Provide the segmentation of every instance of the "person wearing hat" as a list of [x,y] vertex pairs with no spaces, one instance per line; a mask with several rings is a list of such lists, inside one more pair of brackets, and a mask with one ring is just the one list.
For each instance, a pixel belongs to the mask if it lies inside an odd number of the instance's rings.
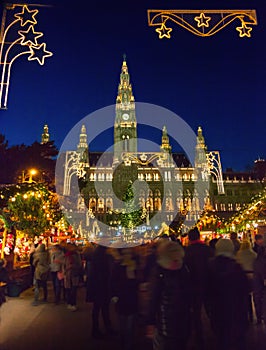
[[183,264],[184,252],[183,246],[176,242],[167,240],[163,240],[158,246],[157,255],[157,262],[151,278],[151,292],[147,316],[147,320],[146,336],[153,339],[153,350],[173,350],[178,348],[184,350],[187,344],[190,332],[191,283],[189,269]]
[[243,240],[238,251],[236,255],[236,261],[240,264],[246,275],[248,279],[249,283],[249,297],[248,301],[249,307],[249,320],[252,324],[253,320],[253,290],[254,282],[253,277],[254,279],[254,263],[257,257],[257,254],[252,248],[250,241],[246,240]]
[[234,255],[234,243],[229,239],[220,238],[216,244],[216,256],[209,262],[208,281],[208,290],[209,314],[212,328],[216,336],[217,344],[217,349],[222,350],[230,350],[232,346],[236,349],[242,350],[246,349],[245,334],[248,328],[248,306],[249,286],[248,279],[243,269],[236,261]]

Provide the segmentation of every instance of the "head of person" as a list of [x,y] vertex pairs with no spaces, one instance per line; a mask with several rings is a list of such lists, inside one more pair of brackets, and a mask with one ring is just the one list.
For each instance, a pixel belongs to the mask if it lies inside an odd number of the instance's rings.
[[46,248],[45,249],[45,244],[43,243],[41,244],[40,244],[38,248],[38,252],[44,252]]
[[231,232],[230,235],[230,239],[233,240],[239,239],[238,238],[237,233],[235,232]]
[[157,251],[157,263],[162,267],[169,270],[176,270],[181,269],[181,268],[183,264],[183,260],[185,253],[183,247],[177,242],[169,240],[162,240],[158,246]]
[[209,245],[211,248],[215,250],[215,246],[218,240],[218,238],[214,238],[210,240]]
[[234,245],[231,239],[220,238],[215,245],[215,255],[218,256],[223,256],[230,257],[230,258],[234,256]]
[[188,238],[190,242],[196,241],[200,239],[200,233],[198,228],[196,227],[192,228],[188,233]]
[[254,238],[255,238],[255,243],[258,245],[262,246],[263,244],[263,238],[262,234],[256,234]]

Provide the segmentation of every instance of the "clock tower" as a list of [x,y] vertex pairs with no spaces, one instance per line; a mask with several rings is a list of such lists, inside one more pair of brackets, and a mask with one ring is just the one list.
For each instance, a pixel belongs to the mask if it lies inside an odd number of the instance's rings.
[[120,77],[120,81],[118,89],[118,94],[116,100],[116,114],[114,128],[114,164],[121,162],[121,154],[124,152],[137,152],[137,127],[135,111],[135,101],[134,97],[132,93],[132,87],[130,83],[130,78],[129,74],[126,60],[126,56],[124,55]]

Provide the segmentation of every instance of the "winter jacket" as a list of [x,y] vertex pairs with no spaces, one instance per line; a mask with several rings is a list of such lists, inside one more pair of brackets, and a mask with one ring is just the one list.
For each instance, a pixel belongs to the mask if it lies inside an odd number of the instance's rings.
[[65,288],[69,289],[73,286],[77,287],[79,283],[81,273],[82,269],[82,263],[80,255],[77,251],[73,250],[74,251],[68,251],[65,253],[64,270],[65,274],[64,278],[64,282]]
[[118,313],[122,315],[130,315],[138,313],[138,290],[139,282],[137,277],[137,273],[136,268],[133,272],[133,278],[129,278],[127,275],[127,266],[123,265],[118,261],[114,266],[111,279],[111,293],[112,297],[115,296],[119,298],[116,304],[116,308]]
[[222,337],[229,336],[233,339],[237,339],[243,335],[247,329],[248,325],[248,305],[249,285],[247,276],[240,265],[232,258],[223,255],[219,255],[212,260],[209,265],[208,278],[208,295],[209,309],[212,328],[216,334]]
[[36,280],[47,280],[49,276],[49,268],[50,270],[49,261],[49,254],[47,250],[46,252],[44,245],[42,244],[36,251],[34,254],[33,264],[35,267],[35,275],[34,275]]
[[171,338],[179,338],[187,339],[190,332],[190,320],[191,298],[191,283],[189,271],[184,264],[181,269],[175,270],[169,270],[162,267],[157,264],[152,274],[151,281],[151,286],[150,288],[151,292],[147,318],[147,325],[156,325],[159,334]]
[[207,278],[208,264],[212,254],[211,248],[204,243],[200,241],[196,241],[191,243],[187,248],[186,246],[185,253],[184,262],[188,267],[191,274],[191,278],[193,286],[193,294],[204,296],[207,286]]

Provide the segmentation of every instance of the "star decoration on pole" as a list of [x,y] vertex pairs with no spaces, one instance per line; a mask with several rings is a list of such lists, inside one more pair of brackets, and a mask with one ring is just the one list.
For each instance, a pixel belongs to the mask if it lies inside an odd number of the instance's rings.
[[54,54],[51,52],[46,50],[46,43],[42,43],[41,45],[37,46],[30,46],[30,49],[31,53],[29,57],[28,58],[29,61],[36,60],[38,61],[40,65],[43,65],[44,63],[45,58],[52,56]]
[[[0,47],[0,68],[1,72],[0,91],[0,109],[7,109],[7,101],[10,84],[11,70],[12,65],[15,60],[23,55],[29,55],[28,61],[37,60],[40,65],[44,65],[45,58],[52,56],[52,52],[46,50],[46,43],[39,43],[38,40],[44,33],[35,31],[35,26],[37,23],[35,16],[40,12],[36,9],[30,11],[28,7],[36,5],[30,4],[28,6],[25,4],[6,4],[4,10],[4,14],[8,11],[10,11],[10,16],[6,17],[12,22],[5,27],[5,16],[3,16],[1,32],[2,32]],[[9,33],[16,38],[10,41],[8,38]],[[37,5],[36,6],[42,6],[49,7],[50,5]],[[21,49],[12,50],[14,46]],[[20,7],[20,12],[17,12],[17,7]]]
[[194,19],[197,23],[197,26],[200,27],[209,27],[209,22],[211,19],[211,17],[204,16],[206,15],[203,12],[199,14],[201,15],[199,16],[194,17]]
[[171,37],[170,33],[172,32],[172,28],[167,28],[165,24],[166,23],[162,23],[160,28],[157,28],[156,31],[157,32],[159,33],[159,37],[160,39],[165,38],[163,37],[169,38]]
[[34,28],[32,24],[28,29],[29,30],[23,31],[18,31],[19,35],[23,36],[22,37],[21,45],[31,45],[38,46],[37,39],[42,36],[43,36],[43,33],[41,32],[36,32],[35,33]]
[[15,17],[21,21],[21,26],[25,26],[28,23],[30,23],[34,25],[38,22],[37,21],[35,18],[35,17],[39,11],[37,9],[31,10],[30,11],[26,5],[22,7],[22,12],[15,14],[14,17]]
[[250,37],[251,37],[251,36],[250,32],[252,31],[252,27],[247,27],[243,21],[242,20],[242,24],[241,27],[236,27],[236,30],[239,31],[239,36],[242,37],[246,37],[244,36]]

